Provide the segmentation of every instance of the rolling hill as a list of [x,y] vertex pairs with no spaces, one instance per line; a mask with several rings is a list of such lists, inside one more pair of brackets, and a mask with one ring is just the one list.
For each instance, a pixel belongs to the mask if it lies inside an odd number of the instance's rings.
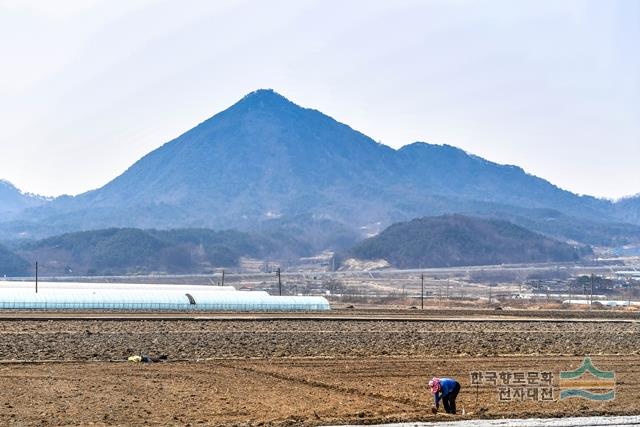
[[0,277],[8,276],[6,277],[24,276],[28,275],[30,271],[30,266],[29,262],[4,246],[0,245]]
[[[168,273],[172,274],[189,273],[208,273],[219,267],[237,267],[242,256],[264,259],[286,259],[293,254],[297,256],[311,255],[313,251],[307,244],[291,237],[278,235],[274,237],[264,234],[259,235],[235,231],[215,231],[204,229],[145,230],[129,228],[112,228],[64,234],[40,240],[17,244],[15,251],[23,259],[38,260],[40,273],[44,275],[62,276],[67,275],[110,275]],[[0,256],[0,272],[4,265]]]
[[636,224],[640,223],[640,195],[636,196],[621,199],[615,203],[615,208],[617,212],[617,216],[620,220],[628,223],[632,223]]
[[384,259],[396,268],[444,267],[477,265],[488,265],[508,263],[530,263],[576,261],[592,253],[589,247],[578,248],[543,236],[502,220],[483,219],[457,215],[418,218],[411,221],[393,224],[377,236],[364,240],[348,252],[347,256],[365,260],[373,260]]
[[[221,267],[239,267],[240,257],[246,257],[288,263],[317,253],[320,249],[328,246],[337,247],[343,254],[363,260],[385,259],[398,268],[454,266],[522,262],[575,261],[592,253],[588,247],[576,247],[550,239],[505,221],[453,215],[436,217],[426,217],[392,225],[377,236],[358,242],[353,234],[340,234],[344,230],[332,229],[333,224],[302,217],[293,224],[288,221],[283,222],[277,219],[264,223],[260,231],[242,232],[233,230],[217,231],[206,229],[175,229],[167,230],[124,228],[115,228],[69,233],[33,241],[13,242],[11,250],[0,246],[0,275],[15,276],[33,275],[33,262],[38,261],[40,274],[44,276],[154,274],[207,274]],[[340,242],[325,240],[336,235],[342,235]],[[319,223],[325,230],[324,234],[314,229]]]

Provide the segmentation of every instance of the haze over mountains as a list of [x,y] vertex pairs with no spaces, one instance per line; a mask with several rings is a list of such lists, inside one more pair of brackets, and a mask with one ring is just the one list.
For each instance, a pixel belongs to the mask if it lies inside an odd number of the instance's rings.
[[200,228],[253,230],[279,226],[295,227],[302,221],[310,228],[317,221],[343,231],[367,233],[396,222],[428,215],[460,213],[504,219],[559,239],[599,245],[616,245],[640,241],[640,198],[631,198],[616,202],[573,194],[516,167],[496,164],[451,146],[418,142],[394,150],[315,110],[300,107],[271,90],[257,90],[234,105],[143,157],[125,172],[101,188],[73,197],[65,196],[49,201],[0,188],[0,212],[6,212],[0,221],[0,237],[5,239],[48,236],[64,232],[113,227],[168,228],[196,227]]
[[[303,225],[300,229],[283,228],[260,232],[220,231],[201,229],[145,230],[129,228],[115,228],[69,233],[40,240],[12,242],[10,249],[0,247],[0,275],[34,275],[33,265],[26,260],[38,260],[40,273],[48,276],[146,274],[211,274],[217,268],[240,268],[242,258],[262,260],[265,267],[275,261],[286,268],[297,265],[300,257],[309,257],[328,247],[339,250],[338,257],[330,264],[338,267],[345,258],[377,261],[384,259],[394,267],[407,268],[545,262],[574,262],[592,254],[590,247],[578,247],[549,238],[502,220],[477,218],[458,215],[447,215],[436,217],[426,217],[391,225],[380,234],[358,243],[356,236],[351,233],[331,228],[332,223],[324,223],[324,240],[313,239],[314,230]],[[328,241],[325,236],[340,236],[339,240]]]

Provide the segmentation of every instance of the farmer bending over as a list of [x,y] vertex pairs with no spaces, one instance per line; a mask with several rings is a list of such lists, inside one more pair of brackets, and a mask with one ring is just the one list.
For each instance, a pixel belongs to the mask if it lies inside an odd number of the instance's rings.
[[428,383],[434,396],[435,402],[435,409],[434,413],[438,410],[440,401],[442,400],[445,411],[450,414],[456,414],[456,405],[455,401],[460,389],[460,385],[456,380],[449,378],[439,378],[435,377]]

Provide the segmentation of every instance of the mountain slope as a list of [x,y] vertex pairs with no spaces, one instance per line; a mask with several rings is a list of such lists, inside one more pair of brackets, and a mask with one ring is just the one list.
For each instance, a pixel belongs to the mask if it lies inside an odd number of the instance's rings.
[[627,208],[616,209],[611,202],[577,195],[561,189],[514,166],[498,165],[449,146],[416,143],[394,150],[315,110],[303,108],[270,90],[259,90],[246,96],[236,104],[148,154],[102,188],[74,197],[62,197],[44,206],[29,210],[14,221],[0,224],[0,236],[10,238],[20,234],[42,235],[109,227],[163,228],[192,227],[252,229],[275,218],[286,220],[307,216],[323,219],[351,230],[368,229],[376,224],[384,225],[420,216],[454,212],[493,217],[497,211],[536,225],[546,234],[547,228],[539,213],[548,209],[567,217],[565,234],[577,237],[592,235],[581,231],[593,223],[606,228],[598,232],[602,241],[619,239],[608,235],[606,224],[623,216]]
[[531,208],[550,208],[560,210],[568,214],[589,218],[596,217],[608,208],[608,202],[588,196],[578,196],[535,176],[528,174],[520,167],[509,165],[501,165],[467,153],[458,148],[447,145],[435,145],[418,142],[402,147],[398,152],[407,184],[418,182],[429,188],[436,194]]
[[25,276],[29,275],[30,267],[29,263],[25,259],[14,253],[0,244],[0,277],[9,276]]
[[420,218],[407,222],[394,224],[377,236],[365,240],[351,250],[349,255],[359,259],[369,260],[384,259],[399,268],[440,267],[475,265],[487,265],[507,263],[519,263],[561,261],[578,261],[582,255],[591,253],[589,248],[580,249],[545,237],[505,221],[481,219],[459,215],[444,215],[446,216]]
[[0,217],[4,219],[15,216],[26,209],[43,205],[48,200],[42,197],[24,193],[18,189],[8,181],[0,179]]
[[622,221],[636,224],[640,224],[640,195],[631,197],[625,198],[618,200],[615,204],[616,213],[616,217]]
[[[241,226],[282,214],[295,215],[300,213],[337,211],[348,217],[352,205],[373,196],[379,198],[379,184],[393,179],[393,150],[314,110],[300,108],[274,92],[265,90],[252,93],[233,106],[142,158],[123,174],[102,188],[76,197],[57,201],[50,211],[36,213],[44,218],[59,213],[77,212],[76,221],[92,222],[97,208],[120,209],[135,207],[139,210],[154,213],[158,210],[175,211],[173,225],[228,226]],[[167,222],[161,219],[156,223],[144,225],[167,227]],[[133,221],[137,221],[136,215],[127,215]],[[377,205],[372,202],[369,207],[374,211]],[[183,215],[183,209],[188,209],[188,215]],[[111,216],[120,217],[115,211]]]
[[17,252],[24,258],[39,260],[40,274],[59,276],[70,275],[97,275],[167,273],[207,273],[218,267],[236,267],[241,256],[264,259],[275,259],[286,260],[288,255],[293,253],[297,256],[307,256],[313,253],[312,249],[305,243],[289,236],[272,236],[265,234],[252,234],[230,230],[226,231],[215,231],[204,229],[145,230],[129,228],[113,228],[106,229],[69,233],[36,241],[24,242],[18,245]]

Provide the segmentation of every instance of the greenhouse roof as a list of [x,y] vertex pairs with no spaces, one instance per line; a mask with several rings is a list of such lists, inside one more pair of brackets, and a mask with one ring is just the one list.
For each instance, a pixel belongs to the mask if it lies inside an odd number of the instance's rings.
[[53,286],[59,284],[49,283],[43,286],[39,283],[37,294],[33,283],[29,286],[6,286],[3,282],[0,286],[0,309],[47,310],[127,310],[150,311],[320,311],[331,309],[328,302],[324,297],[304,296],[272,296],[262,291],[237,291],[232,287],[176,285],[132,285],[111,287],[115,284],[90,284],[86,288],[76,284],[66,284],[62,286]]

